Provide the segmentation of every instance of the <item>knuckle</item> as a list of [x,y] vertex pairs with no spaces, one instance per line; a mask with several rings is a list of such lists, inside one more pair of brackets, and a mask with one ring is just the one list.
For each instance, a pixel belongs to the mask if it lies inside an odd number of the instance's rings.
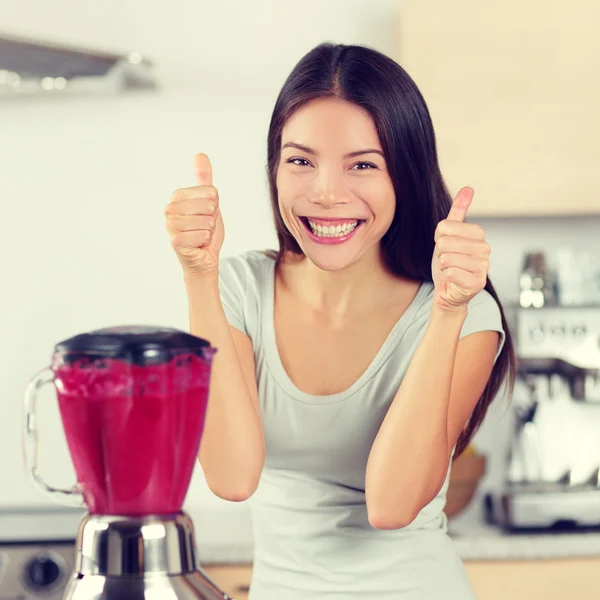
[[483,228],[479,225],[475,224],[474,226],[474,230],[479,239],[484,240],[485,238],[485,232]]
[[175,233],[174,227],[173,227],[171,222],[168,220],[165,222],[165,226],[166,230],[170,236]]
[[176,189],[171,195],[171,202],[175,202],[179,201],[183,199],[183,190],[181,189]]
[[174,207],[173,203],[170,203],[166,205],[164,209],[164,216],[168,218],[169,217],[173,215],[175,210]]
[[208,186],[207,194],[209,198],[216,201],[218,198],[218,192],[217,188],[211,185],[212,186]]
[[173,247],[179,247],[184,245],[183,236],[184,235],[180,232],[173,232],[170,237],[171,243]]
[[205,231],[201,230],[202,231],[197,231],[193,232],[193,241],[192,245],[197,247],[201,247],[206,243],[207,239],[205,233]]
[[446,253],[442,253],[439,258],[440,266],[443,268],[448,268],[450,265],[450,258],[448,254]]

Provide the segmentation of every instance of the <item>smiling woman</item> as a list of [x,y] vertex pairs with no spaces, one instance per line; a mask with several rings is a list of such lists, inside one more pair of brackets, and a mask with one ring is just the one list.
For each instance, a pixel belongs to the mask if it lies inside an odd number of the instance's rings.
[[[374,122],[369,113],[357,105],[336,96],[316,99],[298,108],[287,120],[282,132],[282,143],[276,181],[279,212],[287,230],[291,232],[302,251],[318,267],[325,270],[339,270],[356,261],[366,253],[378,253],[378,242],[391,224],[395,206],[395,194]],[[333,244],[344,246],[332,254],[325,248]]]
[[472,438],[502,383],[514,377],[514,356],[506,319],[488,275],[490,250],[481,227],[464,222],[475,192],[466,186],[452,199],[445,187],[438,165],[433,127],[424,100],[408,74],[390,58],[363,46],[322,44],[303,57],[287,79],[276,102],[268,134],[268,170],[271,199],[279,243],[278,252],[250,251],[235,257],[219,258],[224,229],[208,156],[196,156],[197,187],[176,191],[167,209],[167,228],[184,270],[192,332],[217,346],[200,459],[208,484],[217,496],[234,501],[252,498],[255,545],[251,600],[352,600],[472,600],[474,596],[448,535],[444,510],[452,457],[460,454]]

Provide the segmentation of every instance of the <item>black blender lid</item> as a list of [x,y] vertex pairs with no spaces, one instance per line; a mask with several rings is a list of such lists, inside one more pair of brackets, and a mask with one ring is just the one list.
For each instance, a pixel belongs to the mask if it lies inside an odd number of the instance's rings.
[[203,349],[210,347],[209,342],[203,339],[174,328],[140,325],[124,325],[103,328],[80,334],[58,343],[55,347],[55,352],[62,353],[66,355],[87,355],[102,356],[126,360],[139,364],[154,364],[168,360],[173,357],[173,350],[182,350],[203,355]]

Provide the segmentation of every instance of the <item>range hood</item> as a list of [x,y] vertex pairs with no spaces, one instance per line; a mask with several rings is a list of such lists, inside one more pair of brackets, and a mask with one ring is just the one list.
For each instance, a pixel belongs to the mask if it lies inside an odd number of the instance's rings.
[[101,93],[118,93],[133,90],[154,89],[158,87],[152,70],[153,66],[152,61],[136,52],[121,54],[95,50],[56,42],[51,42],[17,36],[5,35],[0,32],[0,98],[22,96],[38,96]]

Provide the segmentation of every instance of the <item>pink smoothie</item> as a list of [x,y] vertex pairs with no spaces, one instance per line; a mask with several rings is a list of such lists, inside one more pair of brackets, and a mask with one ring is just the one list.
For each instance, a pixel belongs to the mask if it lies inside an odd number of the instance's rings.
[[55,366],[55,380],[63,426],[79,484],[90,513],[132,516],[154,514],[169,514],[181,511],[198,454],[208,399],[211,349],[205,349],[209,360],[192,353],[179,354],[168,362],[142,366],[118,359],[103,358],[92,361],[88,356],[69,361],[58,360]]

